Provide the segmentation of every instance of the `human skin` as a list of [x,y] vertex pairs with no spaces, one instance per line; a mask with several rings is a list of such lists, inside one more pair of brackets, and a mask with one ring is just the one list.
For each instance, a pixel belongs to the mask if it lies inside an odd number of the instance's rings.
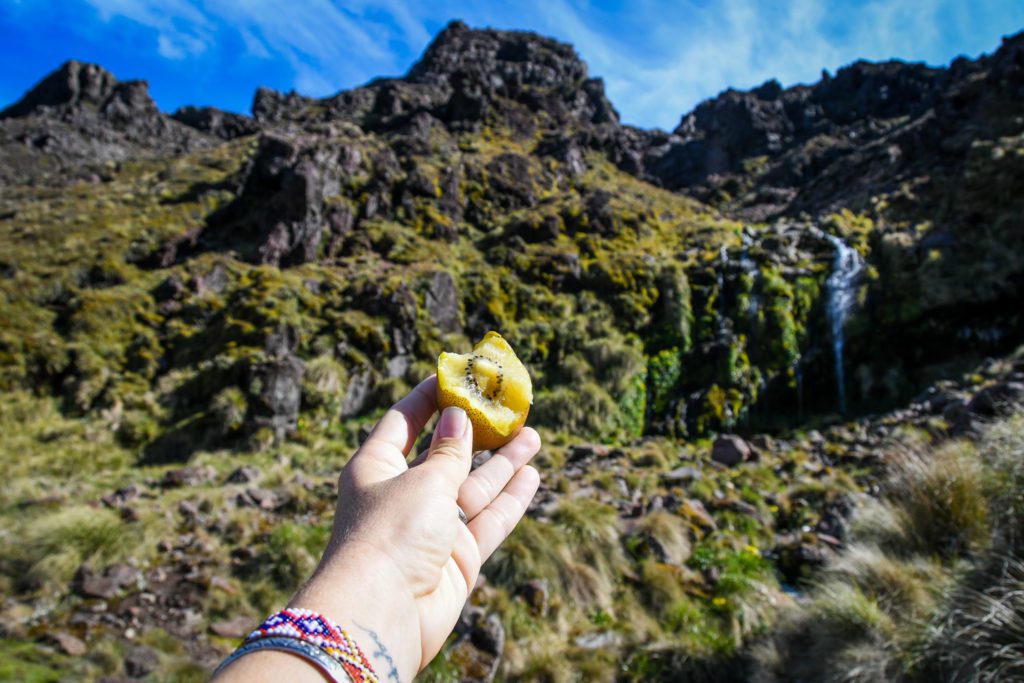
[[[368,656],[381,681],[409,681],[437,655],[455,625],[484,563],[518,523],[537,490],[540,474],[528,463],[541,447],[537,432],[527,427],[472,473],[472,425],[460,408],[447,408],[440,417],[429,449],[411,462],[406,460],[425,424],[436,411],[436,376],[424,381],[386,413],[340,474],[338,502],[331,539],[315,572],[289,603],[289,607],[312,609],[341,625]],[[322,682],[325,677],[308,661],[285,652],[263,651],[242,656],[214,678],[215,682],[256,681]],[[467,525],[458,519],[458,507],[462,507],[470,521]]]

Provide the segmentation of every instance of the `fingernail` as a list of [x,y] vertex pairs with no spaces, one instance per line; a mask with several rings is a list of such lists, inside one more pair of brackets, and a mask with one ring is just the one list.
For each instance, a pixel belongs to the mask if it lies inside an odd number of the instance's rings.
[[442,414],[439,420],[435,431],[437,438],[441,439],[462,437],[465,433],[468,420],[466,413],[462,408],[452,406],[445,409]]

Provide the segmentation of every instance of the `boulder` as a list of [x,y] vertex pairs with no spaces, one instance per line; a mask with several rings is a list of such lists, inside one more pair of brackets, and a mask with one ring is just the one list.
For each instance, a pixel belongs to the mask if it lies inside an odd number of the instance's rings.
[[446,334],[460,330],[459,301],[458,292],[453,278],[450,273],[443,271],[436,271],[430,276],[424,295],[424,303],[428,314],[435,327]]
[[268,511],[274,511],[284,506],[289,502],[290,498],[284,491],[277,489],[273,490],[261,488],[251,488],[239,494],[236,498],[236,504],[242,507],[252,506]]
[[305,365],[303,361],[289,354],[283,356],[272,358],[253,367],[250,374],[250,404],[256,427],[269,427],[273,432],[276,439],[280,440],[296,428],[301,401],[301,383]]
[[372,391],[375,384],[373,372],[368,368],[364,368],[353,373],[350,377],[341,406],[341,418],[356,416],[367,407],[372,397]]
[[467,603],[463,610],[455,629],[457,640],[451,647],[450,659],[460,662],[460,677],[462,681],[477,683],[490,683],[494,678],[500,664],[505,642],[505,631],[498,613],[487,615],[483,609]]
[[549,586],[547,581],[540,579],[532,579],[520,588],[520,593],[533,614],[541,617],[546,616],[548,609],[550,591]]
[[599,444],[576,444],[568,447],[566,462],[571,463],[598,458],[602,459],[610,455],[610,451],[609,447]]
[[258,625],[258,622],[252,618],[244,615],[239,615],[229,620],[223,620],[212,623],[209,628],[212,633],[223,638],[229,638],[233,639],[245,637]]
[[1024,382],[1005,381],[997,383],[978,392],[968,404],[968,409],[971,413],[987,417],[993,417],[1010,408],[1013,403],[1024,400]]
[[85,642],[76,636],[63,632],[58,632],[48,637],[64,654],[74,657],[80,657],[86,654],[87,650]]
[[734,435],[721,435],[714,441],[711,454],[712,460],[726,466],[731,467],[747,461],[751,456],[751,449],[745,440],[738,436]]
[[161,486],[164,488],[178,488],[188,486],[197,486],[211,481],[216,475],[216,471],[210,466],[191,466],[182,468],[173,469],[166,472],[161,480]]
[[142,678],[157,670],[160,663],[158,655],[152,648],[143,645],[139,645],[128,650],[124,656],[124,660],[125,672],[130,676],[136,678]]
[[712,531],[717,529],[717,524],[704,505],[700,500],[694,499],[685,499],[681,505],[679,511],[683,516],[699,527],[707,531]]
[[573,640],[573,644],[577,647],[588,650],[604,650],[615,647],[620,644],[621,638],[618,634],[612,631],[597,631],[580,635]]
[[240,484],[256,482],[262,475],[260,469],[254,465],[243,465],[230,473],[225,482],[231,484]]
[[668,485],[680,484],[695,480],[700,480],[703,476],[702,472],[697,468],[690,466],[682,466],[661,475],[662,482]]
[[214,107],[203,107],[185,106],[180,108],[171,115],[172,118],[194,129],[228,140],[253,134],[259,131],[259,126],[255,120],[247,116],[230,112],[226,112]]

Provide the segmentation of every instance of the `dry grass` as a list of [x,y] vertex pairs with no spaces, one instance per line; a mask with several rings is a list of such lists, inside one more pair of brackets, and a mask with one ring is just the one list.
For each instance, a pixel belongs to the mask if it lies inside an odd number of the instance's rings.
[[950,595],[947,609],[932,626],[928,645],[921,663],[922,670],[944,680],[960,683],[1024,680],[1024,563],[1017,559],[993,557],[989,565],[982,568],[970,578],[973,585],[962,585]]
[[137,546],[138,536],[112,511],[83,506],[62,508],[27,520],[13,530],[3,543],[0,564],[6,576],[15,577],[19,589],[49,594],[62,592],[82,562],[108,562],[126,557]]
[[984,480],[984,464],[970,444],[955,442],[944,445],[937,450],[909,449],[899,452],[892,464],[892,473],[887,492],[888,498],[898,506],[907,530],[906,540],[912,544],[904,550],[924,555],[936,554],[945,559],[952,559],[983,547],[989,540],[989,491]]
[[979,447],[988,468],[989,489],[992,493],[993,543],[991,550],[982,554],[956,587],[950,591],[941,610],[933,618],[919,662],[920,680],[940,679],[959,682],[976,681],[988,682],[1024,679],[1024,544],[1021,524],[1024,519],[1024,412],[1019,407],[1008,418],[994,423],[987,430]]
[[952,442],[930,449],[919,443],[891,454],[891,472],[882,500],[859,509],[850,528],[854,542],[826,569],[803,603],[788,611],[774,637],[757,645],[755,679],[763,683],[791,680],[814,682],[896,680],[919,681],[1004,681],[1024,678],[1024,569],[1021,524],[1024,517],[1024,412],[1019,408],[1006,418],[988,425],[978,443]]

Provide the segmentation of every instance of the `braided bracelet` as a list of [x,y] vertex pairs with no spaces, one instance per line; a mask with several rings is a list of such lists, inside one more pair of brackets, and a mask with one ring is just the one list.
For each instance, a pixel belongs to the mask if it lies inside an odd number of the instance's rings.
[[[269,638],[288,638],[310,644],[325,653],[344,670],[353,683],[379,683],[379,679],[368,660],[356,643],[344,630],[324,616],[307,609],[297,608],[288,608],[272,615],[247,637],[242,647],[234,654],[241,656],[243,649]],[[306,656],[312,660],[317,659]]]

